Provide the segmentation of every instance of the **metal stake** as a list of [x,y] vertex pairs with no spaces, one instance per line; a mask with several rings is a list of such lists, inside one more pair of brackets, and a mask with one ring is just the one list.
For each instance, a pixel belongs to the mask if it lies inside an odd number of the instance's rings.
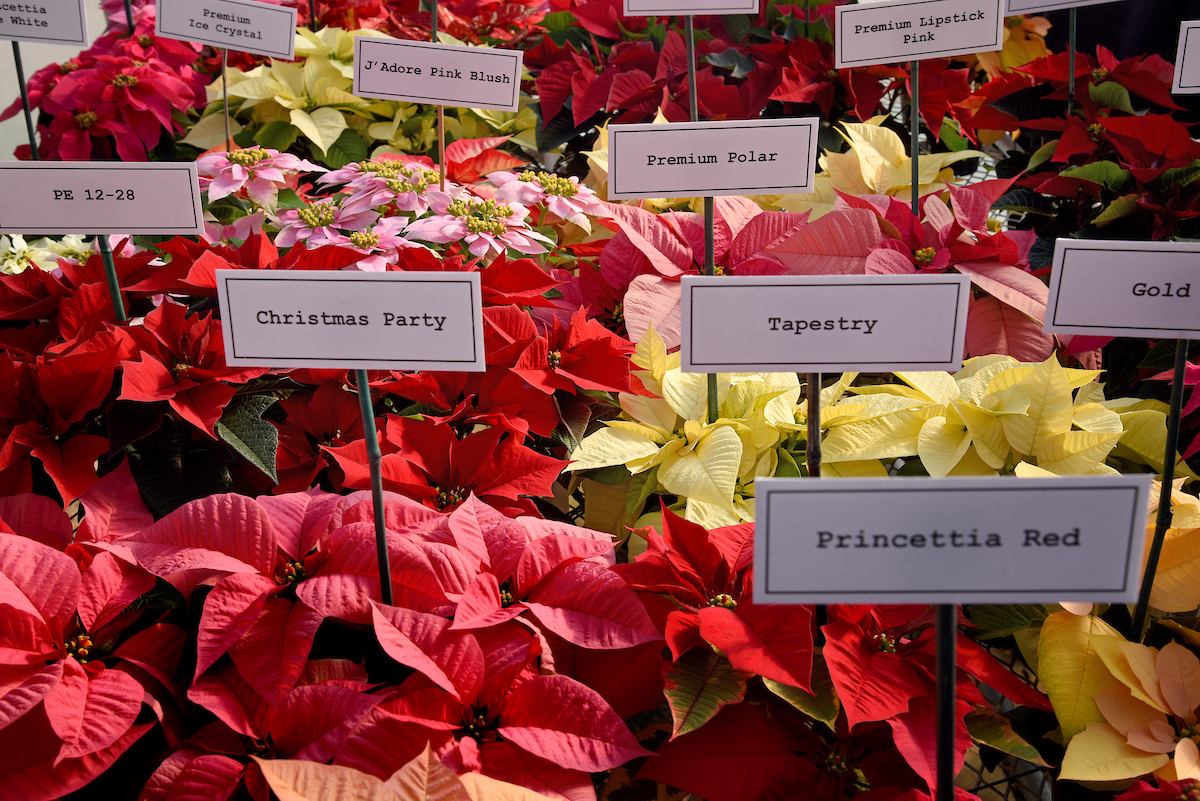
[[32,116],[30,103],[19,43],[14,40],[12,46],[15,67],[20,90],[29,143],[31,148],[31,160],[36,161],[40,159],[36,137],[36,130]]
[[821,422],[820,395],[823,376],[819,373],[808,373],[807,378],[807,402],[808,406],[807,427],[806,458],[809,478],[819,478],[821,474],[822,457],[821,440]]
[[1188,352],[1190,343],[1186,340],[1176,341],[1177,350],[1174,371],[1170,410],[1167,421],[1167,440],[1162,473],[1162,480],[1155,532],[1141,584],[1129,639],[1134,642],[1142,641],[1151,592],[1166,534],[1169,528],[1172,517],[1171,492],[1174,479],[1183,401],[1183,395]]
[[[445,109],[440,104],[437,108],[437,130],[439,174],[439,190],[445,192],[447,169],[445,154],[446,143],[445,124]],[[437,44],[439,26],[438,22],[439,8],[439,0],[432,0],[431,9],[431,42]]]
[[228,49],[222,49],[222,92],[225,138],[227,151],[232,152],[234,148],[230,130],[230,120],[228,94],[228,82],[227,78],[228,56]]
[[[688,57],[689,115],[692,122],[699,121],[697,88],[695,38],[693,18],[690,14],[684,17],[685,27],[685,38]],[[714,229],[715,217],[714,198],[705,196],[704,201],[705,233],[705,258],[703,274],[710,276],[715,275],[715,260]],[[717,376],[710,373],[707,377],[707,393],[708,423],[715,423],[719,417],[719,402]]]
[[914,60],[910,64],[910,109],[912,184],[912,211],[914,215],[919,217],[920,210],[919,205],[920,170],[919,164],[920,113],[919,108],[920,66],[919,61]]
[[392,605],[393,599],[390,575],[390,559],[388,550],[384,517],[384,506],[381,467],[382,454],[379,444],[368,376],[366,370],[356,370],[356,381],[360,404],[371,479],[373,508],[381,589],[381,599],[384,604]]
[[131,38],[134,34],[135,30],[131,0],[124,0],[124,5],[128,30],[128,34]]
[[936,674],[936,710],[937,732],[936,754],[937,758],[936,774],[937,778],[936,801],[953,801],[955,796],[955,774],[954,765],[956,726],[956,661],[958,609],[956,605],[940,604],[935,606]]
[[310,16],[310,28],[313,32],[317,32],[317,23],[316,0],[309,0]]
[[106,273],[106,279],[115,316],[117,321],[122,323],[127,322],[128,318],[122,298],[112,252],[110,246],[108,236],[104,234],[96,234],[95,239]]
[[1078,34],[1077,23],[1077,8],[1070,8],[1069,13],[1068,54],[1068,89],[1067,116],[1073,113],[1075,98],[1075,85],[1076,59]]
[[806,0],[805,38],[812,38],[811,28],[812,6],[812,0]]

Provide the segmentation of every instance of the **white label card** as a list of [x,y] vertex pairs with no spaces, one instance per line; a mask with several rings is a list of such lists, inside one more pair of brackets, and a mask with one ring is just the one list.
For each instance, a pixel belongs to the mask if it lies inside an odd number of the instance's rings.
[[480,277],[478,273],[277,271],[217,270],[218,298],[222,315],[226,362],[232,366],[303,367],[349,369],[486,371]]
[[836,10],[835,41],[835,65],[838,69],[995,51],[1003,47],[1004,15],[1003,0],[885,0],[866,4],[839,6]]
[[623,0],[623,16],[679,15],[759,14],[759,0]]
[[208,44],[215,47],[289,60],[294,59],[297,18],[297,9],[247,0],[157,0],[156,35],[184,41]]
[[1115,2],[1119,0],[1007,0],[1007,14],[1017,14],[1060,10]]
[[495,109],[518,112],[523,59],[523,51],[363,37],[355,37],[354,94],[359,96],[456,107]]
[[683,276],[681,365],[684,372],[754,372],[917,371],[961,369],[964,348],[970,280],[964,275],[892,276]]
[[998,604],[1076,602],[1129,603],[1137,599],[1152,475],[1142,474],[1088,477],[1024,478],[759,479],[755,484],[756,504],[754,602],[762,604],[888,603],[939,604],[983,603]]
[[1176,94],[1200,94],[1200,21],[1185,21],[1181,24],[1173,83],[1172,92]]
[[1077,240],[1059,238],[1056,243],[1044,329],[1050,333],[1135,337],[1168,337],[1174,339],[1200,339],[1200,242],[1181,243],[1129,241]]
[[659,198],[730,195],[751,195],[812,192],[814,187],[819,121],[818,117],[769,120],[613,125],[609,126],[609,198],[616,199]]
[[86,24],[86,12],[83,0],[29,0],[20,2],[0,2],[0,39],[88,47],[89,39]]
[[32,234],[202,234],[204,229],[196,163],[42,162],[0,162],[0,232]]

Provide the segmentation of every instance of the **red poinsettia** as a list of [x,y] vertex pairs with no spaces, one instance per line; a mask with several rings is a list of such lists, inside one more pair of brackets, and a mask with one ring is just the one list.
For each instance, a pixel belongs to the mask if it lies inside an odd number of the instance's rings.
[[145,317],[145,328],[157,339],[157,346],[141,352],[138,359],[123,362],[123,389],[119,399],[144,402],[168,401],[175,412],[202,431],[214,437],[213,429],[223,409],[237,392],[235,386],[263,375],[267,368],[242,368],[234,370],[226,367],[220,323],[211,313],[188,317],[186,307],[167,298],[158,308]]
[[[386,449],[381,465],[385,488],[417,499],[428,506],[441,510],[455,508],[472,494],[510,515],[536,513],[536,509],[525,496],[548,497],[553,494],[552,486],[567,462],[543,455],[523,445],[501,428],[489,428],[459,437],[450,425],[427,419],[417,419],[388,415],[383,445]],[[325,448],[343,470],[347,488],[369,488],[370,480],[365,443],[360,441],[346,446]]]

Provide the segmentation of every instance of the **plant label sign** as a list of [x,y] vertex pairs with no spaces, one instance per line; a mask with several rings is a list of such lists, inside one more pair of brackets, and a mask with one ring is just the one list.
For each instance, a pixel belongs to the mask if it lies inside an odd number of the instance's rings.
[[1026,13],[1062,10],[1071,8],[1088,6],[1114,2],[1118,0],[1007,0],[1007,13],[1011,15]]
[[515,112],[519,110],[520,83],[523,67],[523,52],[519,50],[497,49],[356,36],[353,93],[358,96],[458,107],[494,109]]
[[352,369],[485,371],[481,290],[479,273],[274,271],[217,270],[216,274],[227,364],[231,366],[253,366]]
[[1045,332],[1056,333],[1132,337],[1168,337],[1174,339],[1200,339],[1200,243],[1155,243],[1136,241],[1073,240],[1060,238],[1056,243],[1044,328]]
[[765,479],[756,480],[756,509],[754,602],[759,604],[858,603],[1014,604],[1070,601],[1124,603],[1137,601],[1152,475],[1142,474],[1086,477],[1023,478]]
[[623,16],[684,15],[759,14],[759,0],[623,0]]
[[609,129],[609,198],[616,199],[659,198],[732,195],[753,195],[814,191],[819,118],[801,118],[743,121],[611,125]]
[[1200,94],[1200,21],[1185,21],[1181,24],[1172,92],[1176,94]]
[[806,372],[924,370],[960,370],[965,338],[970,279],[961,275],[917,276],[874,276],[685,276],[682,280],[682,371],[687,372]]
[[29,0],[20,2],[0,2],[0,40],[25,41],[88,47],[89,41],[86,24],[86,13],[83,0]]
[[113,234],[117,233],[200,235],[204,229],[196,163],[43,162],[0,162],[0,184],[6,188],[0,195],[0,232],[31,234]]
[[156,17],[156,35],[184,41],[203,43],[216,47],[288,60],[294,59],[297,9],[248,0],[157,0]]
[[885,0],[866,4],[839,6],[836,10],[835,39],[835,67],[839,69],[993,51],[1003,48],[1004,16],[1004,0]]

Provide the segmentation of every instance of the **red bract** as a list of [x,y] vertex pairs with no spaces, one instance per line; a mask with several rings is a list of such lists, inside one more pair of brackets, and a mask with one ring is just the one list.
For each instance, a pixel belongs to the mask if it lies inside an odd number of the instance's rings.
[[284,423],[277,423],[279,438],[276,460],[279,481],[274,493],[303,491],[312,486],[317,475],[327,464],[320,448],[327,446],[341,446],[362,438],[363,424],[358,397],[339,385],[326,384],[319,387],[311,394],[298,394],[279,401],[279,407],[288,415]]
[[[888,721],[897,746],[909,764],[926,781],[931,791],[936,790],[934,743],[936,739],[934,644],[928,611],[913,607],[837,607],[831,607],[832,622],[821,628],[827,639],[823,653],[847,716],[847,725],[851,730],[864,721]],[[981,647],[957,633],[958,670],[957,687],[958,697],[956,755],[959,767],[970,741],[962,718],[975,706],[987,706],[971,678],[992,687],[1015,703],[1046,710],[1050,709],[1047,699],[1012,674]]]
[[0,507],[0,603],[6,624],[0,629],[0,733],[6,756],[0,776],[7,790],[35,799],[57,798],[88,783],[149,730],[151,724],[135,724],[149,689],[137,677],[167,682],[177,663],[183,634],[171,626],[153,625],[115,643],[140,614],[126,609],[137,598],[154,587],[154,579],[139,568],[105,551],[86,556],[82,565],[45,542],[44,526],[71,529],[64,513],[47,514],[45,508],[55,504],[35,496],[19,496]]
[[[488,428],[459,438],[450,425],[426,419],[413,419],[389,415],[386,422],[382,468],[384,488],[415,498],[430,507],[441,510],[454,508],[471,494],[511,515],[535,513],[533,505],[521,496],[550,497],[553,493],[552,485],[567,463],[541,454],[521,444],[500,428]],[[337,462],[345,474],[345,486],[355,489],[369,487],[370,478],[365,443],[361,441],[337,448],[324,448]]]
[[158,340],[158,348],[140,353],[138,359],[121,363],[124,373],[121,399],[146,402],[167,400],[178,414],[193,425],[214,437],[213,428],[226,405],[238,391],[232,384],[242,384],[265,373],[265,368],[230,369],[225,364],[220,322],[210,314],[188,316],[186,307],[168,299],[145,318],[145,327]]
[[811,609],[801,606],[756,605],[752,599],[752,524],[719,528],[709,531],[664,509],[662,535],[647,530],[648,548],[635,562],[613,568],[636,590],[668,593],[679,607],[666,616],[664,630],[674,658],[678,660],[694,647],[711,647],[722,651],[735,669],[797,687],[808,688],[812,663]]

